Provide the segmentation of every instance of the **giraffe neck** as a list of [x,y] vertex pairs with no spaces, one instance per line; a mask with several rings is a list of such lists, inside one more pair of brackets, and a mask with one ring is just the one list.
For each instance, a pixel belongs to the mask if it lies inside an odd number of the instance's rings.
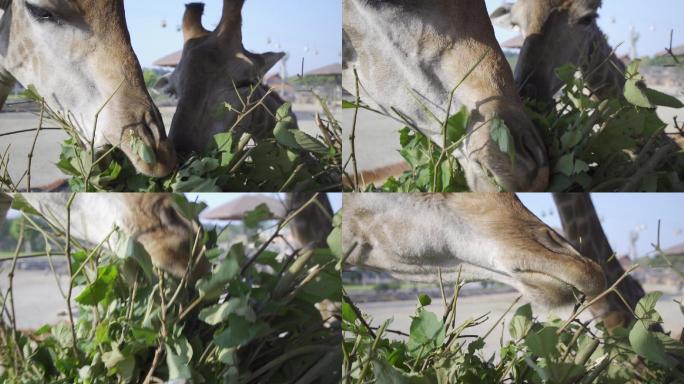
[[[301,211],[291,222],[291,230],[300,247],[311,246],[318,249],[326,246],[327,238],[332,229],[332,219],[334,214],[326,194],[322,193],[317,195],[315,201],[310,205]],[[313,193],[297,192],[292,192],[287,195],[287,207],[290,212],[296,211],[314,197]]]
[[603,33],[597,25],[594,29],[590,44],[589,53],[586,61],[581,67],[582,72],[587,82],[588,87],[597,97],[601,99],[621,97],[624,89],[626,68],[623,62],[618,59]]
[[[562,226],[567,238],[580,252],[584,256],[598,263],[602,268],[606,277],[606,282],[610,286],[620,279],[625,272],[616,258],[601,225],[599,218],[589,194],[585,193],[554,193],[553,197],[560,215]],[[616,294],[611,294],[592,308],[593,313],[602,318],[609,329],[619,326],[627,326],[633,317],[631,309],[627,309],[621,299]],[[616,287],[631,308],[635,308],[636,304],[646,294],[638,282],[629,275]]]
[[555,193],[554,199],[559,212],[563,229],[568,239],[582,255],[587,256],[600,264],[604,263],[613,253],[612,249],[604,233],[599,219],[589,195],[580,193]]

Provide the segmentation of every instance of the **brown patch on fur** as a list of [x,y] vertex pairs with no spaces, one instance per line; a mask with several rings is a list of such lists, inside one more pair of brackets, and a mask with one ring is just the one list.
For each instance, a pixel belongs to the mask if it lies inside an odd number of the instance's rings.
[[134,209],[129,212],[125,220],[129,230],[145,248],[150,255],[155,265],[177,277],[181,277],[185,274],[188,264],[191,260],[191,255],[194,259],[199,258],[190,279],[195,280],[208,272],[210,265],[201,253],[202,249],[196,249],[193,256],[192,250],[196,237],[201,230],[198,223],[192,222],[184,217],[175,210],[170,194],[135,193],[126,195]]
[[[502,255],[503,259],[528,255],[528,259],[511,261],[522,271],[528,269],[534,272],[548,271],[549,275],[575,286],[589,296],[597,295],[604,289],[605,279],[599,265],[581,256],[577,250],[565,239],[544,223],[527,209],[513,193],[493,193],[491,194],[478,194],[474,196],[447,196],[447,202],[456,205],[454,208],[472,217],[471,224],[481,232],[496,234],[507,248],[513,250],[510,255]],[[550,270],[547,266],[554,266],[554,271]]]
[[205,4],[203,3],[191,3],[186,5],[186,9],[183,18],[182,27],[184,39],[185,42],[192,39],[203,37],[211,33],[202,26],[202,17],[204,12]]
[[239,38],[240,42],[242,39],[241,29],[242,25],[242,17],[241,12],[244,5],[244,0],[223,0],[223,6],[222,17],[215,32],[216,32],[219,38],[227,38],[234,39]]
[[[400,177],[404,172],[412,171],[410,166],[407,162],[402,162],[378,168],[372,170],[362,171],[359,175],[359,181],[362,187],[372,184],[378,184],[383,183],[391,177]],[[354,184],[346,174],[343,178],[343,185],[347,188],[352,188]],[[353,174],[348,176],[353,177]]]

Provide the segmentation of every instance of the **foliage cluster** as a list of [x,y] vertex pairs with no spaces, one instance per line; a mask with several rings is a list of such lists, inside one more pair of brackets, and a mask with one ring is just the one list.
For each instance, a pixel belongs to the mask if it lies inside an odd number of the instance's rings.
[[[505,315],[495,321],[485,334],[474,335],[468,330],[488,320],[486,315],[469,319],[461,324],[455,322],[458,294],[458,289],[442,317],[429,310],[431,299],[426,296],[419,296],[417,309],[412,319],[409,334],[402,339],[387,336],[393,331],[389,320],[377,326],[346,297],[342,307],[343,327],[345,333],[343,375],[343,384],[372,382],[401,384],[436,383],[580,383],[667,383],[684,382],[684,343],[664,333],[651,330],[651,326],[663,320],[654,308],[661,295],[657,292],[649,294],[640,301],[635,311],[636,320],[627,328],[618,328],[608,332],[601,323],[583,322],[573,317],[565,321],[555,317],[542,322],[535,318],[529,303],[516,309],[508,326],[510,341],[504,342],[502,336],[498,352],[489,356],[484,354],[485,339],[501,325]],[[516,304],[516,299],[506,313]]]
[[[70,321],[46,326],[29,333],[16,329],[12,287],[13,269],[20,255],[15,255],[11,271],[9,289],[1,295],[0,341],[0,383],[89,383],[134,382],[255,383],[259,382],[288,383],[303,377],[333,378],[339,376],[341,335],[338,326],[325,324],[317,305],[323,300],[340,301],[341,284],[338,261],[339,247],[339,227],[328,238],[331,248],[288,251],[278,255],[270,246],[291,217],[273,227],[268,241],[257,235],[223,250],[216,241],[220,234],[217,229],[206,229],[197,239],[193,251],[199,249],[215,265],[212,272],[193,283],[190,279],[192,264],[182,279],[173,278],[153,266],[149,256],[140,244],[114,229],[112,234],[118,236],[116,249],[110,252],[101,246],[85,248],[56,228],[40,229],[47,242],[62,244],[71,267],[68,286],[60,287],[69,308]],[[183,196],[173,196],[177,211],[194,220],[204,205],[188,202]],[[247,216],[246,225],[255,228],[260,219],[269,214],[267,206],[261,206]],[[36,212],[19,198],[15,200],[15,207],[24,211],[28,230]],[[59,253],[53,248],[46,251],[48,255]]]
[[[552,106],[541,106],[528,101],[527,113],[540,131],[547,147],[551,168],[551,178],[548,190],[554,192],[591,191],[599,192],[632,191],[654,192],[659,191],[684,191],[684,152],[664,132],[667,125],[656,114],[656,107],[684,108],[683,104],[676,98],[646,87],[643,77],[638,73],[639,65],[637,60],[627,70],[627,79],[623,97],[617,99],[598,100],[588,93],[585,80],[575,66],[567,65],[556,70],[556,74],[565,84],[559,97]],[[398,178],[392,177],[382,185],[364,186],[369,191],[402,192],[452,192],[468,190],[463,169],[453,152],[468,137],[469,120],[468,111],[463,109],[441,122],[442,132],[442,143],[436,143],[410,124],[406,117],[407,126],[400,131],[400,153],[411,169]],[[507,125],[497,117],[492,117],[491,139],[515,161],[515,145]],[[361,108],[377,112],[367,106],[360,99],[355,102],[344,102],[344,108]],[[678,127],[682,137],[684,127]],[[355,180],[353,173],[349,180]]]

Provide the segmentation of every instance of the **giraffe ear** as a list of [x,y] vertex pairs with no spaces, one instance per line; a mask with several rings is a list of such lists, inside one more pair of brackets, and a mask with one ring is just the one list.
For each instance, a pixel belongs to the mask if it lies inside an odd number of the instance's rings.
[[514,29],[515,25],[512,20],[512,9],[514,5],[513,3],[505,3],[495,10],[490,16],[493,25],[508,29]]
[[269,72],[278,62],[286,56],[286,52],[267,52],[265,53],[256,55],[256,63],[258,70],[262,76]]

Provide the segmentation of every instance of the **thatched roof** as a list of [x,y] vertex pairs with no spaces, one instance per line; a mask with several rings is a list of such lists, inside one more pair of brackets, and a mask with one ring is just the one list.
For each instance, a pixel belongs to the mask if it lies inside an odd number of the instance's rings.
[[175,68],[179,63],[182,55],[182,51],[178,51],[163,57],[157,60],[152,64],[156,66],[167,67]]
[[234,220],[239,221],[244,219],[246,213],[251,211],[260,205],[265,204],[273,215],[268,219],[279,219],[284,217],[287,213],[287,209],[283,202],[276,198],[257,194],[248,194],[231,201],[216,208],[203,212],[199,217],[204,220]]
[[[684,45],[680,45],[672,48],[672,54],[676,56],[684,56]],[[663,50],[655,54],[659,57],[664,56],[670,56],[670,54],[667,50]]]
[[522,35],[518,35],[518,36],[505,41],[501,43],[501,47],[503,48],[514,49],[521,49],[524,43],[524,39]]
[[684,255],[684,243],[683,243],[668,248],[663,250],[663,254],[664,253],[669,256],[675,256]]
[[334,63],[336,64],[331,64],[308,72],[303,75],[307,76],[338,76],[342,74],[342,64],[338,63]]

